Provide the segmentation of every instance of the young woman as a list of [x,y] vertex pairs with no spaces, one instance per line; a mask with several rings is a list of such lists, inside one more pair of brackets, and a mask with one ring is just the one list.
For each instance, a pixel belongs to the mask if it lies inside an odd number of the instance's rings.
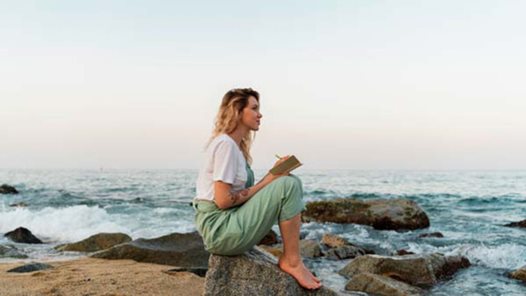
[[[287,174],[275,175],[269,173],[255,185],[254,175],[249,165],[252,161],[250,154],[250,148],[254,132],[259,130],[261,118],[258,92],[249,88],[230,90],[224,96],[218,112],[212,137],[206,152],[206,161],[200,171],[196,186],[196,196],[193,201],[196,212],[195,220],[198,231],[202,236],[207,250],[212,253],[222,255],[236,255],[241,254],[255,246],[270,230],[273,225],[278,222],[283,242],[283,254],[279,259],[279,267],[294,277],[301,286],[308,289],[318,289],[322,283],[304,265],[300,256],[299,239],[301,221],[300,214],[304,207],[302,197],[303,193],[301,181],[295,176]],[[284,162],[286,156],[276,163]]]

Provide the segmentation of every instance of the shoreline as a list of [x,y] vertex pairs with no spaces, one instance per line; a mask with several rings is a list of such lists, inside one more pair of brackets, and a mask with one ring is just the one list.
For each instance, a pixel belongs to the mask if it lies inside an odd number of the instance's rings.
[[2,287],[2,295],[88,295],[92,296],[99,295],[202,295],[204,287],[204,279],[190,272],[166,272],[176,267],[149,263],[141,263],[131,260],[111,260],[91,258],[78,259],[59,261],[45,261],[55,268],[27,273],[7,273],[7,270],[23,265],[23,262],[5,263],[0,263],[0,287]]

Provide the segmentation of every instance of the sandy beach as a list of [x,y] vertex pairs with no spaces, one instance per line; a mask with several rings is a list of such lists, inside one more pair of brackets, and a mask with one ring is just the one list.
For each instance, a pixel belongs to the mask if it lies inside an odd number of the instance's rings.
[[22,263],[6,263],[0,264],[0,295],[4,296],[11,295],[102,295],[108,296],[115,295],[201,295],[204,287],[204,279],[192,273],[186,272],[167,272],[172,266],[136,262],[131,260],[110,260],[87,258],[68,261],[44,262],[55,267],[50,269],[28,273],[8,273],[6,271],[24,264]]

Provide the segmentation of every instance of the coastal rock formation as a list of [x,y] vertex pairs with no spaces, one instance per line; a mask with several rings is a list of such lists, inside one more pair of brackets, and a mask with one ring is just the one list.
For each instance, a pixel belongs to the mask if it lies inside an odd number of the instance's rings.
[[311,221],[341,223],[351,223],[369,225],[376,229],[385,230],[402,230],[406,229],[411,230],[429,227],[429,219],[425,212],[413,201],[405,199],[386,199],[364,200],[339,198],[339,199],[324,201],[318,201],[307,203],[306,208],[307,208],[302,217],[304,221]]
[[380,296],[394,296],[425,295],[424,290],[393,279],[392,278],[380,275],[368,273],[361,273],[352,277],[352,280],[348,282],[344,289],[354,291],[361,291]]
[[461,256],[447,256],[437,253],[422,255],[390,256],[368,255],[358,257],[338,272],[347,277],[353,277],[358,274],[363,273],[369,273],[383,275],[413,285],[421,287],[428,287],[436,284],[439,280],[444,279],[452,275],[459,269],[470,266],[469,260]]
[[190,233],[175,233],[152,239],[138,239],[130,242],[117,245],[108,249],[91,254],[90,257],[108,259],[131,259],[140,262],[145,262],[161,264],[189,268],[207,268],[209,253],[204,249],[204,245],[201,236],[196,232]]
[[515,227],[526,228],[526,219],[521,221],[516,222],[512,222],[508,224],[507,224],[503,226],[511,227]]
[[442,233],[438,232],[434,232],[430,233],[427,233],[421,234],[417,237],[421,238],[425,238],[429,237],[436,238],[442,238],[445,236]]
[[30,262],[32,263],[26,264],[9,270],[6,272],[23,273],[38,271],[52,268],[54,267],[48,264],[34,262]]
[[323,287],[315,291],[308,291],[299,286],[293,277],[279,269],[276,258],[267,253],[258,247],[255,247],[242,255],[236,256],[226,256],[210,255],[209,266],[205,281],[204,296],[221,295],[237,296],[246,295],[278,295],[282,296],[309,295],[340,295],[329,288]]
[[89,237],[81,241],[69,244],[60,245],[55,247],[56,250],[63,251],[91,252],[94,252],[107,249],[119,244],[129,242],[132,240],[131,237],[123,233],[100,233]]
[[[321,257],[323,254],[321,250],[320,244],[315,240],[300,240],[299,244],[301,256],[307,258],[312,258]],[[261,248],[268,252],[277,257],[281,256],[283,252],[283,244],[275,244],[277,245],[270,246],[264,245],[260,245]]]
[[517,270],[510,273],[509,275],[510,277],[515,279],[520,280],[526,283],[526,266],[523,266]]
[[354,245],[349,242],[343,238],[332,234],[324,234],[321,242],[327,249],[324,254],[327,259],[333,260],[337,260],[353,258],[367,254],[375,253],[371,251]]
[[23,259],[28,257],[28,256],[19,252],[15,247],[11,246],[6,246],[0,245],[0,258],[14,258]]
[[31,231],[23,227],[20,227],[12,231],[8,232],[4,235],[4,236],[8,238],[14,242],[20,243],[37,244],[42,244],[43,242],[31,233]]
[[16,189],[15,187],[5,184],[4,184],[0,186],[0,194],[17,194],[19,193]]

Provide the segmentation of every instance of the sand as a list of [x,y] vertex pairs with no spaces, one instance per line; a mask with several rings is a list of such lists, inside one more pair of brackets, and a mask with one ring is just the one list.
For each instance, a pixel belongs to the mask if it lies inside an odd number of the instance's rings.
[[184,272],[168,273],[172,266],[136,262],[131,260],[109,260],[90,258],[84,258],[70,261],[42,262],[54,266],[54,268],[30,273],[6,273],[10,269],[25,264],[23,263],[6,263],[0,264],[0,295],[81,295],[86,296],[103,295],[107,296],[128,295],[203,295],[204,279],[192,273]]

